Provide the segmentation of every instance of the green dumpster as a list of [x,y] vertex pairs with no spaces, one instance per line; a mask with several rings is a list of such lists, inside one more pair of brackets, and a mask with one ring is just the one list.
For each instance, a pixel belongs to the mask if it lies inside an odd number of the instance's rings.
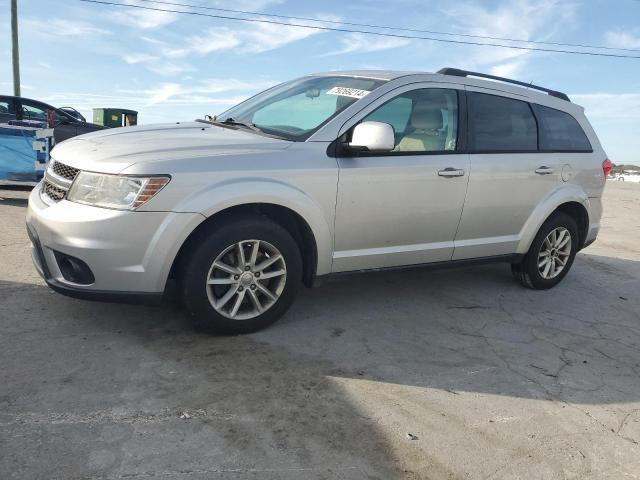
[[137,125],[137,120],[138,112],[133,110],[113,108],[93,108],[93,123],[109,127],[120,127]]

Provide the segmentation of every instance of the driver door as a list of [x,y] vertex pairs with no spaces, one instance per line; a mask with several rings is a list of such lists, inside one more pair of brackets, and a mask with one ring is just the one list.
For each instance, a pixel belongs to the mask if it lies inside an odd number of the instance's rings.
[[393,126],[395,135],[395,148],[388,152],[352,152],[338,158],[339,178],[335,227],[334,272],[449,261],[453,256],[454,240],[460,219],[467,189],[469,169],[469,154],[459,153],[462,146],[459,124],[464,115],[463,93],[459,91],[459,85],[435,84],[413,84],[396,89],[367,106],[351,124],[346,124],[343,139],[349,140],[353,127],[360,122],[373,121],[388,123]]

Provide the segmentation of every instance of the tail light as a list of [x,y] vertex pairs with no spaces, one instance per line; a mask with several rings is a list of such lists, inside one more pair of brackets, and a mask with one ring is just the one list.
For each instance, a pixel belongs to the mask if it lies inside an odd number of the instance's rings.
[[609,159],[605,159],[602,164],[603,174],[604,172],[604,176],[606,179],[611,172],[613,168],[613,164]]

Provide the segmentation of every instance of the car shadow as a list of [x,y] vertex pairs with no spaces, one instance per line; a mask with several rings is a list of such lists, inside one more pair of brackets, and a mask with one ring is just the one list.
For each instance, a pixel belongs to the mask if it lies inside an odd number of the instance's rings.
[[[637,292],[640,285],[640,262],[580,254],[569,276],[557,288],[543,292],[524,289],[513,281],[505,264],[435,271],[407,270],[340,277],[317,289],[305,290],[285,317],[267,330],[244,336],[218,337],[195,333],[176,302],[169,298],[157,307],[92,303],[58,296],[42,285],[0,282],[2,384],[6,386],[0,403],[9,433],[41,442],[41,459],[26,472],[36,477],[61,456],[73,454],[75,460],[61,465],[56,474],[70,477],[84,475],[97,450],[106,452],[94,471],[102,475],[137,474],[144,471],[177,474],[186,468],[205,477],[226,471],[233,478],[421,478],[426,470],[433,479],[460,474],[452,464],[442,463],[437,444],[428,448],[411,438],[454,438],[459,449],[474,448],[468,424],[480,418],[512,418],[505,413],[570,404],[594,417],[591,407],[640,402],[640,319]],[[458,417],[448,406],[480,396],[490,399],[481,405],[499,404],[503,415],[461,407]],[[403,430],[384,427],[387,417],[407,413]],[[513,438],[491,438],[496,452],[510,450]],[[12,469],[30,454],[12,446]],[[253,467],[258,477],[248,475]]]
[[0,196],[0,206],[6,205],[7,206],[22,207],[26,207],[28,203],[28,198],[6,198],[1,196],[1,193]]
[[26,207],[28,203],[28,196],[33,187],[29,186],[0,185],[0,206],[4,205],[22,207]]

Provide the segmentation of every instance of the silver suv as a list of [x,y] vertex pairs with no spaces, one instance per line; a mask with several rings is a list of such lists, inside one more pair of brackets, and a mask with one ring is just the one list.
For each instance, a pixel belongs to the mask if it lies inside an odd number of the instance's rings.
[[563,93],[503,78],[448,68],[435,74],[379,71],[335,72],[311,75],[273,87],[207,121],[108,130],[77,137],[55,147],[45,178],[30,195],[27,221],[35,265],[50,287],[63,294],[97,300],[143,300],[162,296],[169,278],[176,278],[187,309],[199,327],[228,332],[250,332],[276,321],[291,304],[301,283],[311,287],[320,277],[343,272],[422,265],[488,261],[508,261],[514,274],[527,288],[553,288],[568,272],[578,251],[595,240],[600,224],[602,191],[611,165],[582,110]]

